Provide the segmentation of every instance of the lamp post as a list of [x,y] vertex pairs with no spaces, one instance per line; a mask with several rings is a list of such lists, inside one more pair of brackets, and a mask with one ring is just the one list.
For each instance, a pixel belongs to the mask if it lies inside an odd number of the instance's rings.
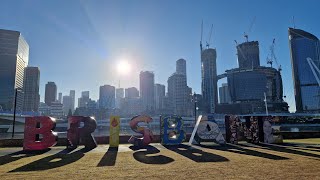
[[197,109],[198,111],[197,103],[196,94],[194,91],[193,95],[194,107],[195,120],[195,124],[197,120]]
[[266,93],[264,91],[264,100],[265,104],[266,114],[268,117],[268,111],[267,102]]
[[16,88],[15,91],[15,95],[14,108],[14,112],[13,123],[12,136],[13,139],[15,131],[15,127],[16,113],[16,109],[17,99],[17,95],[18,91],[19,91],[23,90],[20,88]]

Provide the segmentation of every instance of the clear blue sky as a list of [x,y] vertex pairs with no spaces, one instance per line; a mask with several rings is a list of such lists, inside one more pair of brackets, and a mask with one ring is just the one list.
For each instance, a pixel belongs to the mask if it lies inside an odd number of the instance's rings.
[[[139,86],[139,70],[154,70],[156,83],[167,84],[167,79],[175,70],[175,61],[180,58],[187,59],[187,67],[188,85],[192,87],[195,92],[200,93],[201,85],[199,42],[200,38],[201,20],[204,20],[204,40],[207,39],[211,24],[213,24],[212,44],[217,50],[217,64],[218,74],[228,69],[237,67],[236,50],[234,40],[240,42],[244,41],[243,33],[249,30],[250,22],[257,17],[249,35],[249,40],[258,40],[260,44],[260,59],[262,65],[266,65],[266,58],[273,38],[276,38],[275,52],[279,62],[283,68],[282,72],[285,91],[291,111],[295,110],[294,104],[293,87],[288,40],[288,27],[292,25],[292,16],[294,16],[296,27],[310,32],[320,38],[319,9],[320,2],[316,0],[300,1],[281,1],[277,0],[269,1],[239,0],[225,1],[192,1],[180,0],[170,1],[156,0],[141,1],[79,0],[2,0],[0,8],[0,28],[20,31],[30,45],[30,55],[29,66],[40,66],[41,74],[40,91],[41,101],[43,101],[45,84],[49,81],[55,81],[58,87],[58,91],[66,95],[70,89],[76,89],[76,97],[80,97],[80,91],[89,90],[92,98],[97,100],[100,85],[109,84],[117,86],[120,78],[122,87]],[[119,76],[115,69],[116,62],[123,58],[128,59],[135,70],[126,76]]]

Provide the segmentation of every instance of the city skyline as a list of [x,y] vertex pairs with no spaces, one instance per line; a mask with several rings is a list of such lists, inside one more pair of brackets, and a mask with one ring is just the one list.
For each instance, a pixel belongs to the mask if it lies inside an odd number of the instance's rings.
[[[217,52],[217,73],[221,74],[226,70],[237,66],[235,39],[240,43],[244,41],[243,32],[248,31],[252,20],[256,17],[251,32],[247,32],[250,40],[260,41],[260,57],[261,65],[267,65],[265,60],[268,54],[272,39],[276,39],[275,51],[277,58],[283,69],[282,73],[283,77],[285,96],[292,112],[295,105],[293,93],[293,84],[290,60],[290,53],[288,43],[288,27],[294,26],[291,16],[295,16],[295,26],[319,37],[319,27],[316,23],[316,6],[309,5],[318,1],[311,1],[307,5],[289,2],[293,6],[287,7],[285,2],[267,2],[258,6],[255,2],[246,3],[233,1],[234,6],[229,7],[229,3],[204,1],[199,3],[193,2],[185,3],[183,8],[179,2],[171,2],[169,7],[164,2],[148,3],[139,3],[103,2],[99,5],[95,2],[72,1],[66,2],[64,7],[60,7],[58,2],[41,2],[35,7],[27,3],[16,4],[8,1],[7,6],[0,11],[1,28],[20,31],[31,47],[30,52],[29,65],[39,67],[41,71],[40,86],[40,98],[43,103],[44,96],[44,87],[47,82],[52,81],[56,83],[58,91],[66,95],[72,89],[76,89],[76,100],[82,90],[90,91],[92,99],[98,99],[99,86],[109,84],[117,87],[119,79],[122,88],[133,87],[139,87],[139,71],[153,71],[155,75],[155,83],[166,84],[166,80],[174,70],[175,60],[182,58],[187,61],[187,68],[188,84],[197,93],[201,92],[200,54],[199,46],[201,21],[204,20],[204,40],[207,39],[210,25],[214,24],[211,47],[216,48]],[[132,72],[129,76],[121,77],[115,73],[111,73],[116,66],[114,62],[122,58],[131,58]],[[24,9],[29,9],[31,13],[26,15],[22,13]],[[156,9],[162,10],[167,7],[166,14]],[[43,46],[46,41],[50,42],[47,47]],[[54,12],[59,8],[60,15]],[[166,20],[166,17],[171,17],[171,20]],[[12,12],[18,13],[14,17]],[[120,22],[115,22],[112,18],[116,19]],[[219,82],[219,87],[224,82]],[[111,9],[118,9],[118,12]],[[69,71],[70,75],[66,76]],[[270,9],[274,10],[270,13]]]

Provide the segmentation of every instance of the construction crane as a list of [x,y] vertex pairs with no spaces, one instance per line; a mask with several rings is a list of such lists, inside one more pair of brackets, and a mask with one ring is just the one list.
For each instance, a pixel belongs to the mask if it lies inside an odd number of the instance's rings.
[[272,42],[272,45],[270,47],[270,57],[267,57],[267,64],[270,64],[272,68],[273,61],[274,62],[275,62],[277,66],[279,71],[280,71],[282,70],[281,65],[278,64],[277,59],[275,55],[274,49],[275,47],[275,37]]
[[249,28],[247,32],[248,32],[248,33],[244,32],[244,36],[246,40],[247,43],[248,41],[248,34],[249,32],[250,33],[255,22],[256,18],[256,15],[251,22]]
[[210,45],[212,32],[213,28],[213,24],[212,23],[211,29],[209,34],[208,41],[206,41],[206,45],[207,49],[208,49]]
[[203,49],[202,46],[202,42],[203,28],[203,21],[202,19],[201,29],[201,33],[200,46],[200,56],[201,54]]
[[239,46],[238,48],[238,43],[235,39],[234,41],[236,44],[237,51],[238,49],[242,57],[246,60],[247,60],[247,59],[242,50]]

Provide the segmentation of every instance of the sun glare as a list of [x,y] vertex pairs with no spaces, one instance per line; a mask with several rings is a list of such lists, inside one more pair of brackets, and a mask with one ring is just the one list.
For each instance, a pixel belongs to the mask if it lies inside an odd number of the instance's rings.
[[123,61],[119,62],[117,66],[117,70],[119,74],[123,74],[124,75],[130,73],[131,69],[131,68],[130,64],[126,61]]

